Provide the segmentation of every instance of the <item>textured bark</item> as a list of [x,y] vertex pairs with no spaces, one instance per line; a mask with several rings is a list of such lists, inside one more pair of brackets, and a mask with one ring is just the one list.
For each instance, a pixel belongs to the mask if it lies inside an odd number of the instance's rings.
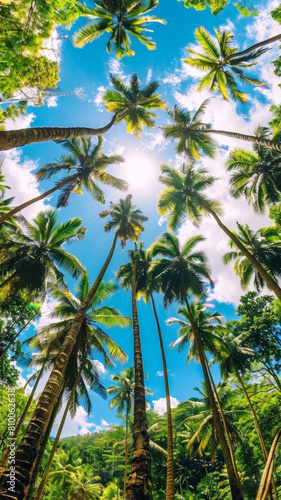
[[133,453],[131,461],[131,472],[126,490],[126,500],[152,500],[151,460],[149,446],[149,439],[147,431],[146,412],[146,406],[144,380],[140,335],[137,309],[136,298],[136,267],[133,263],[132,284],[132,309],[133,325],[134,347],[134,369],[135,377],[134,400],[134,419],[133,442]]
[[46,482],[48,478],[49,471],[53,461],[54,455],[56,451],[59,441],[65,422],[69,409],[71,403],[71,399],[75,396],[75,393],[84,364],[83,362],[79,369],[72,389],[71,394],[66,405],[61,421],[55,438],[49,458],[42,478],[35,497],[35,500],[40,500],[43,494]]
[[103,134],[109,130],[115,122],[117,115],[115,114],[109,123],[103,127],[97,129],[84,127],[37,127],[17,130],[5,131],[0,131],[0,150],[8,150],[16,147],[20,147],[32,143],[44,142],[52,140],[56,141],[59,140],[64,140],[76,137],[89,137]]
[[237,58],[247,54],[261,47],[265,46],[281,39],[281,34],[280,34],[258,43],[257,43],[242,51],[234,53],[228,56],[224,59],[223,64],[226,64],[229,60]]
[[[15,500],[23,500],[30,478],[33,463],[38,452],[41,440],[45,432],[57,398],[62,386],[67,364],[74,346],[82,323],[90,303],[96,292],[98,287],[101,282],[113,255],[118,235],[116,233],[111,248],[104,264],[99,274],[84,300],[81,304],[70,328],[61,347],[46,385],[38,401],[35,411],[24,436],[16,451],[16,480],[15,493],[10,496]],[[9,495],[9,468],[2,475],[0,483],[1,487],[0,498],[4,498],[1,495]]]
[[124,477],[123,496],[123,500],[125,500],[126,494],[127,476],[128,458],[128,437],[129,411],[128,405],[127,403],[126,416],[126,422],[125,441],[125,470]]
[[172,417],[170,399],[169,383],[168,378],[168,373],[162,335],[154,300],[153,294],[151,292],[150,296],[151,296],[152,305],[156,323],[160,346],[162,360],[163,370],[165,389],[166,402],[167,408],[167,469],[166,492],[166,500],[174,500],[175,491],[174,482],[174,467],[173,444],[173,432]]
[[278,441],[281,436],[281,429],[279,429],[274,439],[271,447],[263,474],[257,496],[256,495],[256,500],[265,500],[269,490],[272,477],[273,473],[274,459],[275,452],[277,447]]
[[33,500],[33,494],[40,469],[45,451],[55,420],[59,410],[66,385],[66,379],[61,390],[58,398],[54,406],[51,417],[48,424],[46,431],[41,441],[40,447],[35,460],[33,468],[31,474],[31,478],[28,487],[26,491],[25,500]]
[[218,410],[212,388],[206,363],[206,360],[203,345],[199,334],[186,296],[183,296],[185,301],[191,326],[199,357],[205,381],[214,421],[214,424],[222,451],[227,471],[231,492],[232,500],[243,500],[243,496],[239,485],[237,479],[233,465],[230,453],[223,430]]
[[0,224],[12,217],[14,215],[18,213],[25,208],[43,199],[54,192],[58,190],[64,186],[69,183],[69,180],[66,180],[59,183],[54,187],[34,198],[25,202],[11,210],[7,213],[4,215],[0,217]]
[[[31,404],[33,400],[34,395],[42,375],[44,366],[43,366],[40,371],[36,380],[33,387],[23,412],[17,423],[14,433],[13,437],[16,439],[18,435],[20,429],[24,422],[25,418],[26,415]],[[2,473],[3,473],[10,451],[8,447],[1,461],[0,466],[0,477]]]
[[209,365],[205,356],[206,363],[206,367],[207,367],[210,379],[214,392],[215,396],[219,409],[224,428],[228,443],[233,466],[239,486],[241,489],[241,485],[239,473],[237,467],[232,440],[229,432],[225,415],[215,384],[213,379]]
[[[248,394],[248,392],[245,386],[242,378],[240,375],[239,371],[235,365],[234,363],[233,363],[237,379],[244,393],[248,403],[250,407],[253,420],[258,436],[263,454],[265,462],[266,463],[268,456],[267,450],[265,444],[261,430],[255,410]],[[272,478],[272,485],[275,497],[275,500],[278,500],[278,494],[275,482],[273,476]],[[272,494],[271,497],[272,499]]]
[[281,152],[281,143],[265,139],[260,138],[256,136],[242,134],[237,132],[233,132],[221,130],[218,130],[206,128],[207,129],[200,129],[200,133],[203,133],[208,135],[211,134],[215,134],[222,135],[233,138],[246,141],[255,144],[267,147],[268,148]]
[[206,209],[214,218],[219,226],[235,244],[245,256],[253,266],[257,270],[264,280],[269,288],[273,291],[279,300],[281,301],[281,290],[278,284],[262,266],[257,260],[247,249],[235,235],[225,226],[217,215],[212,209],[206,208]]

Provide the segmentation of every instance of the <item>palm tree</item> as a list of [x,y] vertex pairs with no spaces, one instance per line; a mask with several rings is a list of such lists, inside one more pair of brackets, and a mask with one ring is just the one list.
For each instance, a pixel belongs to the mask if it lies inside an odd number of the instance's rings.
[[[239,89],[236,80],[237,78],[244,83],[266,87],[264,83],[255,78],[244,75],[244,68],[251,67],[258,63],[253,61],[268,50],[268,48],[250,48],[242,56],[238,51],[237,47],[233,47],[233,34],[229,31],[221,32],[215,28],[216,38],[209,33],[205,28],[201,27],[195,30],[195,37],[200,46],[201,52],[193,50],[187,47],[187,49],[191,56],[184,60],[188,64],[206,73],[200,82],[198,89],[200,91],[206,88],[213,92],[219,91],[225,100],[229,100],[229,93],[233,99],[243,103],[247,101],[246,94]],[[264,44],[277,40],[281,37],[280,35],[264,42]]]
[[[248,201],[252,206],[255,212],[264,214],[265,208],[269,204],[281,202],[281,154],[263,146],[254,145],[253,151],[249,151],[241,149],[236,149],[231,152],[227,164],[227,170],[232,172],[230,181],[231,193],[234,198],[245,196]],[[256,137],[268,138],[270,134],[269,128],[264,127],[258,127],[255,131]]]
[[216,179],[208,174],[205,169],[196,169],[193,165],[187,166],[183,164],[179,171],[166,164],[161,167],[162,174],[158,180],[169,187],[160,193],[158,204],[158,210],[161,215],[169,214],[168,220],[168,224],[171,229],[176,229],[181,223],[186,215],[196,224],[198,224],[202,214],[210,215],[214,218],[218,225],[230,239],[233,243],[262,277],[268,286],[281,301],[281,290],[277,282],[267,271],[266,267],[263,266],[263,262],[259,262],[253,253],[250,252],[237,236],[224,225],[219,217],[222,211],[221,205],[217,202],[207,197],[204,191],[207,188],[211,187]]
[[[235,335],[235,331],[231,329],[231,325],[229,322],[228,328],[222,337],[220,342],[215,344],[215,355],[214,359],[219,363],[221,373],[224,379],[226,380],[234,373],[241,388],[246,398],[248,404],[250,408],[253,421],[259,440],[265,463],[267,462],[268,454],[263,436],[255,409],[250,397],[246,386],[241,375],[246,372],[250,360],[253,355],[253,351],[242,344],[244,335],[243,334]],[[274,479],[272,477],[272,484],[276,500],[278,496]]]
[[[16,491],[14,497],[15,499],[22,500],[24,496],[24,489],[28,484],[34,459],[39,448],[41,436],[44,435],[53,408],[63,382],[68,361],[74,347],[85,315],[91,302],[95,296],[98,288],[108,267],[114,252],[118,236],[121,240],[122,246],[124,247],[128,239],[135,241],[140,231],[143,230],[143,222],[148,219],[131,203],[131,197],[129,194],[125,200],[120,200],[119,203],[111,203],[111,208],[102,212],[101,217],[111,216],[111,220],[105,224],[105,232],[115,228],[115,234],[112,245],[103,265],[94,283],[80,306],[69,330],[62,344],[50,375],[45,387],[39,399],[34,413],[23,438],[16,451],[17,474],[22,476],[22,472],[24,469],[24,478],[20,481],[16,481]],[[9,468],[2,474],[1,483],[2,493],[9,492]]]
[[215,148],[215,144],[210,136],[214,135],[222,135],[233,138],[243,140],[281,152],[281,146],[279,141],[272,141],[265,138],[228,131],[212,129],[209,124],[201,121],[203,114],[210,99],[206,99],[196,112],[192,118],[190,111],[184,111],[175,106],[168,114],[174,123],[160,128],[164,131],[165,138],[170,138],[178,140],[176,149],[179,153],[184,152],[192,159],[198,160],[203,153],[214,158]]
[[[143,244],[141,241],[137,247],[138,254],[137,267],[137,286],[138,296],[141,296],[146,304],[151,300],[159,340],[161,355],[163,370],[163,374],[165,389],[165,393],[167,412],[167,469],[166,492],[166,500],[174,500],[174,463],[173,440],[173,430],[171,406],[169,385],[168,372],[162,334],[159,320],[157,312],[153,293],[160,291],[158,280],[149,272],[152,261],[151,254],[143,249]],[[127,279],[131,280],[129,269],[128,270]]]
[[105,48],[109,54],[113,50],[119,60],[125,56],[132,56],[136,53],[130,48],[131,44],[130,35],[136,38],[150,50],[156,49],[156,44],[151,38],[143,33],[153,31],[146,27],[147,23],[156,22],[164,24],[167,22],[154,16],[146,15],[158,6],[158,0],[139,1],[129,0],[121,0],[119,3],[112,0],[100,0],[95,2],[95,5],[93,9],[82,7],[81,14],[95,19],[95,21],[90,22],[84,26],[75,33],[73,38],[74,46],[81,48],[87,43],[93,41],[105,33],[110,33],[110,37]]
[[115,374],[111,376],[112,380],[117,384],[114,386],[109,386],[107,390],[108,394],[114,395],[110,403],[110,409],[117,407],[118,414],[122,414],[125,410],[125,470],[124,479],[123,496],[123,500],[125,500],[127,479],[127,472],[128,450],[128,436],[129,414],[131,412],[133,405],[134,381],[134,367],[129,367],[129,368],[121,370],[121,375]]
[[[247,224],[243,225],[237,222],[239,233],[233,232],[236,237],[243,245],[263,266],[276,282],[280,276],[280,270],[281,242],[279,232],[273,227],[265,227],[253,232]],[[229,245],[233,249],[222,257],[225,264],[235,260],[233,268],[236,275],[240,277],[241,288],[244,289],[248,287],[253,276],[255,288],[259,291],[264,287],[265,279],[246,257],[242,251],[237,249],[237,245],[233,241],[229,241]]]
[[134,133],[136,137],[139,137],[140,132],[144,126],[153,128],[155,123],[156,114],[147,110],[162,109],[166,106],[166,102],[162,100],[160,94],[154,94],[159,86],[159,82],[155,81],[148,83],[142,90],[140,87],[140,82],[136,74],[132,74],[129,85],[127,85],[119,78],[111,74],[110,77],[114,90],[107,90],[103,97],[106,109],[110,112],[117,114],[116,123],[123,122],[127,124],[127,132]]
[[[226,329],[222,324],[223,317],[217,312],[210,313],[206,311],[205,305],[200,303],[190,302],[190,309],[205,351],[214,353],[214,346],[221,342],[221,335],[225,333]],[[171,343],[170,348],[177,346],[179,353],[185,347],[188,342],[189,348],[186,362],[188,364],[191,358],[200,359],[198,355],[196,340],[193,333],[189,318],[189,313],[186,307],[182,306],[178,308],[178,313],[184,319],[172,318],[166,321],[168,325],[176,323],[180,325],[179,332],[179,338],[175,341]],[[219,408],[229,446],[231,457],[237,478],[239,479],[231,436],[229,432],[228,425],[223,407],[209,367],[209,364],[206,357],[206,365],[210,380]]]
[[[129,265],[122,265],[116,273],[117,279],[121,281],[121,285],[126,289],[131,288],[131,300],[132,306],[133,328],[134,356],[134,378],[135,382],[134,391],[134,416],[133,439],[133,452],[131,460],[131,473],[126,490],[126,500],[152,500],[152,491],[151,462],[149,446],[149,439],[147,430],[146,407],[143,364],[142,357],[140,333],[136,298],[137,294],[137,266],[138,254],[137,249],[129,251],[129,256],[130,260]],[[129,270],[130,280],[128,280],[128,266]],[[137,475],[138,480],[134,479]]]
[[74,277],[78,277],[84,268],[77,258],[66,251],[63,246],[66,242],[71,243],[84,238],[86,230],[82,225],[82,220],[76,217],[62,223],[57,224],[58,218],[55,210],[47,210],[38,214],[30,224],[24,217],[19,218],[23,227],[17,226],[17,230],[9,231],[7,239],[1,242],[1,257],[0,272],[3,278],[0,283],[0,293],[4,297],[11,291],[26,290],[33,298],[37,297],[44,298],[46,293],[48,283],[58,283],[62,286],[66,286],[63,274],[59,269],[60,266]]
[[104,184],[109,185],[121,190],[126,190],[128,186],[126,182],[111,175],[105,171],[108,166],[114,164],[124,162],[124,158],[116,154],[107,156],[102,153],[102,149],[103,141],[102,136],[98,136],[97,145],[91,147],[91,140],[86,138],[74,138],[62,142],[68,153],[61,158],[61,160],[54,163],[50,163],[42,167],[35,173],[38,180],[48,179],[61,172],[67,172],[67,175],[52,188],[38,196],[16,207],[0,217],[0,224],[30,205],[45,198],[57,190],[62,190],[57,202],[57,208],[63,207],[67,206],[69,199],[71,193],[83,194],[83,187],[90,193],[94,200],[105,204],[104,193],[95,182],[98,181]]
[[159,86],[159,82],[151,82],[144,87],[144,89],[140,89],[140,83],[135,73],[131,78],[131,82],[129,87],[124,84],[119,78],[111,77],[112,82],[117,91],[109,90],[105,93],[103,100],[106,102],[106,106],[109,111],[115,109],[114,114],[110,122],[105,126],[97,129],[82,127],[37,127],[18,130],[0,131],[0,151],[22,146],[28,144],[52,140],[59,141],[77,137],[91,137],[95,135],[101,135],[107,132],[113,125],[119,121],[125,121],[127,124],[127,130],[138,135],[144,126],[153,127],[155,119],[157,115],[148,110],[155,110],[164,108],[166,104],[155,92]]
[[184,303],[188,312],[188,316],[196,344],[198,354],[204,375],[219,441],[221,446],[227,470],[233,500],[241,499],[243,498],[240,487],[239,480],[236,474],[221,423],[219,414],[213,391],[203,345],[198,328],[191,309],[188,298],[191,293],[196,296],[201,297],[206,294],[206,280],[211,281],[207,262],[204,253],[195,249],[196,245],[205,239],[198,235],[188,239],[181,248],[177,237],[169,233],[163,233],[158,240],[151,246],[150,251],[152,256],[162,256],[162,258],[157,259],[153,262],[151,271],[154,275],[159,277],[160,282],[164,295],[164,306],[166,307],[175,300]]

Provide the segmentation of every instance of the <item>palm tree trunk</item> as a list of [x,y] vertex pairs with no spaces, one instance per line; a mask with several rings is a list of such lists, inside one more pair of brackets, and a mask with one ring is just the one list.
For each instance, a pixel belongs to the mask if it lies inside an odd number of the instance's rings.
[[245,256],[249,261],[256,269],[262,277],[266,283],[268,287],[272,290],[281,302],[281,290],[278,284],[262,266],[257,260],[247,249],[241,242],[222,222],[215,212],[209,208],[205,208],[214,218],[219,226],[235,244]]
[[167,470],[166,493],[166,500],[174,500],[174,468],[173,445],[173,430],[171,409],[170,398],[168,375],[165,352],[163,342],[160,326],[154,300],[152,292],[150,295],[157,328],[160,346],[162,360],[165,389],[166,400],[167,410]]
[[123,496],[123,500],[125,500],[126,494],[127,477],[127,473],[128,455],[128,430],[129,408],[127,403],[126,414],[126,422],[125,441],[125,468],[124,479]]
[[61,401],[65,390],[66,384],[66,380],[65,380],[61,390],[58,398],[54,406],[51,417],[48,424],[46,431],[41,442],[41,444],[35,460],[31,475],[31,479],[26,490],[26,492],[24,500],[33,500],[33,494],[40,469],[45,451],[52,429],[54,423],[61,404]]
[[272,43],[281,39],[281,34],[275,36],[261,42],[259,42],[240,52],[238,52],[231,54],[224,59],[223,64],[225,64],[230,60],[234,58],[240,57],[249,53],[259,48]]
[[[44,365],[43,365],[37,377],[29,397],[22,414],[17,423],[13,436],[14,439],[16,439],[18,435],[20,429],[24,422],[26,415],[31,404],[33,400],[34,395],[42,375],[44,367]],[[10,453],[10,449],[8,447],[1,461],[0,466],[0,477],[4,470],[6,462]]]
[[133,262],[132,283],[132,308],[133,326],[134,348],[134,369],[135,377],[134,400],[134,419],[133,442],[133,453],[131,461],[131,472],[126,490],[126,500],[152,500],[151,457],[150,459],[149,440],[147,431],[146,412],[146,406],[143,367],[139,326],[136,298],[136,266]]
[[54,187],[34,198],[25,202],[11,210],[7,213],[4,215],[0,217],[0,224],[12,217],[14,215],[22,210],[27,207],[45,198],[49,195],[58,190],[70,182],[69,179],[63,181],[59,183]]
[[232,440],[229,432],[225,415],[219,396],[218,392],[216,388],[207,359],[205,354],[205,356],[206,366],[208,371],[211,383],[214,391],[215,397],[219,407],[219,409],[223,424],[229,447],[229,449],[233,465],[238,483],[241,489],[241,485],[239,473],[237,467],[233,446]]
[[71,399],[75,396],[75,393],[84,364],[83,361],[79,368],[72,390],[64,411],[54,442],[52,448],[46,467],[35,497],[35,500],[40,500],[43,494],[46,482],[48,478],[49,471],[53,461],[54,455],[56,451],[59,441],[65,422],[69,409],[71,403]]
[[1,151],[23,146],[27,144],[35,143],[53,140],[53,141],[64,140],[75,137],[90,137],[96,135],[102,135],[110,129],[115,122],[117,115],[115,113],[110,122],[103,127],[97,129],[84,127],[38,127],[7,131],[0,131],[0,149]]
[[281,436],[281,429],[279,429],[273,441],[263,473],[260,485],[257,496],[256,495],[256,500],[265,500],[269,490],[272,476],[273,472],[274,458],[275,452],[277,447],[278,441]]
[[[24,498],[25,490],[30,480],[30,475],[33,463],[40,446],[41,439],[45,432],[57,398],[61,389],[68,361],[74,346],[82,323],[90,303],[96,293],[110,262],[114,252],[118,235],[116,233],[109,253],[101,270],[85,299],[81,304],[70,328],[60,349],[51,373],[44,389],[39,399],[32,418],[27,428],[24,436],[16,451],[15,457],[16,461],[16,480],[15,493],[12,494],[10,500],[21,500]],[[2,494],[9,494],[9,475],[10,471],[8,468],[2,476],[1,483],[0,499]]]
[[203,372],[207,390],[213,415],[214,423],[223,454],[228,476],[231,492],[232,500],[243,500],[243,496],[236,476],[227,442],[223,430],[218,410],[214,396],[211,383],[206,365],[203,345],[195,323],[186,295],[182,294],[187,308],[189,319],[194,337],[201,365]]
[[222,135],[233,138],[246,141],[251,142],[258,145],[264,146],[271,149],[281,152],[281,143],[265,139],[260,138],[256,136],[242,134],[240,133],[221,130],[217,130],[209,128],[205,128],[207,129],[200,129],[200,133],[207,134],[215,134]]
[[[258,436],[261,447],[265,462],[266,463],[268,456],[268,455],[263,437],[261,430],[256,413],[243,380],[236,366],[233,361],[233,364],[236,376],[239,383],[244,393],[248,403],[250,407],[253,420]],[[278,493],[277,491],[275,482],[273,476],[272,479],[272,486],[274,491],[275,499],[278,500]]]

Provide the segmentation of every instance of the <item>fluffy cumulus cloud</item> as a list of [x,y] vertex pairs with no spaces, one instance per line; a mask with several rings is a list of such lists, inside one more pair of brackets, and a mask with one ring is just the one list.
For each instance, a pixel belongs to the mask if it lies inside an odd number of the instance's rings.
[[98,87],[96,92],[95,95],[94,102],[100,112],[102,112],[104,111],[104,107],[102,99],[104,94],[106,90],[107,89],[103,86],[99,86],[101,87]]
[[127,84],[129,83],[130,75],[127,75],[124,71],[123,67],[125,65],[118,60],[114,58],[111,59],[110,59],[108,64],[110,73],[111,73],[116,77],[120,78],[122,80]]
[[47,39],[45,39],[43,43],[43,47],[40,52],[43,55],[51,61],[60,62],[61,56],[61,50],[62,42],[60,38],[59,34],[56,28],[52,31],[52,32],[51,36]]
[[[108,428],[111,424],[102,418],[99,425],[89,421],[89,417],[86,412],[82,406],[78,406],[76,413],[72,420],[69,414],[66,418],[65,424],[62,433],[61,438],[75,435],[84,435],[88,433],[102,432]],[[53,436],[56,434],[59,424],[61,420],[64,407],[58,415],[55,422],[51,433]]]
[[270,0],[263,8],[259,9],[259,14],[252,22],[247,25],[246,34],[247,38],[255,42],[259,42],[267,39],[279,34],[280,32],[280,26],[271,16],[271,11],[278,7],[280,3],[278,0]]
[[[161,398],[158,400],[154,400],[152,401],[153,405],[153,411],[157,413],[162,416],[163,415],[166,413],[167,409],[166,402],[166,398]],[[177,399],[171,396],[170,397],[171,408],[175,408],[178,406],[179,402]]]

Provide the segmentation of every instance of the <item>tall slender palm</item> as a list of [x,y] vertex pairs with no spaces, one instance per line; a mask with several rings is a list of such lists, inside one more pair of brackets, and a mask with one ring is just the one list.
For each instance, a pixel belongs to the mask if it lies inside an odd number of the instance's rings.
[[[129,251],[129,256],[130,260],[129,265],[122,265],[116,273],[116,277],[120,280],[122,286],[126,289],[131,288],[131,297],[133,324],[134,362],[134,377],[135,381],[134,392],[134,416],[133,439],[133,452],[131,462],[131,472],[126,490],[126,500],[152,500],[152,489],[151,462],[149,444],[149,439],[147,430],[146,407],[143,364],[139,324],[137,306],[137,266],[138,254],[137,249]],[[130,280],[128,280],[128,266],[129,272]]]
[[[239,233],[233,232],[237,239],[242,242],[243,246],[259,261],[276,282],[280,276],[281,241],[278,231],[273,227],[265,227],[260,229],[255,232],[251,230],[247,224],[244,225],[237,223]],[[235,262],[233,268],[236,275],[240,277],[241,287],[244,289],[248,287],[252,278],[254,277],[254,284],[258,292],[265,286],[265,281],[259,272],[245,256],[243,252],[239,250],[233,241],[228,241],[232,250],[223,256],[224,263],[227,264],[234,260]]]
[[48,179],[57,174],[63,172],[67,172],[67,175],[52,188],[38,196],[14,208],[4,215],[0,216],[0,224],[25,208],[45,198],[57,190],[61,190],[57,203],[57,208],[63,207],[67,206],[69,199],[71,193],[83,194],[83,187],[90,193],[94,200],[105,203],[104,193],[96,183],[96,181],[109,185],[121,190],[126,190],[128,186],[126,182],[111,175],[105,171],[108,166],[114,164],[124,162],[124,158],[117,154],[106,156],[102,151],[103,140],[102,136],[98,136],[98,140],[96,145],[92,146],[90,139],[82,138],[75,138],[63,141],[63,145],[69,153],[61,157],[61,160],[54,163],[47,164],[42,167],[36,172],[37,180]]
[[250,252],[237,236],[224,225],[219,217],[222,211],[221,205],[217,202],[207,196],[204,191],[213,185],[215,178],[209,175],[205,169],[197,169],[192,165],[188,166],[184,165],[178,170],[167,165],[163,165],[161,169],[162,173],[159,180],[168,187],[160,194],[158,204],[158,210],[161,215],[169,214],[168,219],[168,224],[171,229],[176,229],[187,215],[194,223],[198,224],[202,215],[211,215],[215,220],[219,226],[262,277],[268,286],[276,295],[281,301],[281,290],[277,282],[267,271],[262,262],[259,262],[255,256]]
[[[252,206],[256,213],[263,213],[269,204],[280,202],[281,198],[281,157],[280,153],[259,145],[253,145],[253,151],[249,151],[241,149],[236,149],[231,152],[227,164],[227,168],[231,173],[230,183],[232,196],[236,198],[244,196]],[[270,130],[265,127],[259,127],[254,131],[257,137],[269,138],[270,134]]]
[[1,257],[0,272],[3,278],[0,283],[0,293],[4,297],[11,291],[25,289],[34,297],[45,297],[48,282],[58,283],[66,287],[63,273],[59,270],[59,266],[74,277],[78,277],[84,268],[77,258],[63,248],[64,243],[71,243],[84,238],[86,230],[82,225],[82,220],[77,217],[58,224],[58,218],[55,210],[48,210],[38,214],[31,223],[21,216],[21,226],[14,230],[9,231],[8,237],[1,245]]
[[238,478],[236,474],[222,426],[210,378],[204,349],[197,326],[193,316],[189,301],[190,293],[202,298],[206,293],[206,280],[211,281],[206,258],[203,252],[196,250],[196,245],[205,239],[201,236],[196,236],[189,238],[181,248],[177,237],[169,233],[165,233],[151,246],[150,251],[152,256],[163,256],[152,263],[152,273],[160,279],[161,287],[164,293],[164,306],[166,307],[175,300],[184,303],[187,309],[189,319],[196,344],[198,354],[204,375],[219,441],[221,446],[227,470],[233,500],[241,499],[243,498]]
[[162,109],[166,106],[166,102],[162,100],[160,94],[154,94],[159,86],[159,82],[155,81],[149,83],[143,88],[140,87],[141,83],[136,74],[132,74],[129,85],[127,85],[119,78],[111,74],[111,80],[114,90],[107,90],[103,96],[103,100],[108,111],[117,114],[116,122],[123,122],[127,124],[127,132],[132,133],[137,137],[144,126],[153,128],[157,115],[150,110]]
[[[201,51],[199,52],[187,47],[187,51],[192,55],[183,61],[188,64],[206,73],[200,81],[198,89],[200,91],[206,88],[213,92],[219,91],[225,100],[229,100],[229,94],[233,99],[243,103],[247,101],[246,94],[239,89],[237,83],[237,78],[244,83],[266,87],[264,83],[257,79],[244,74],[244,68],[251,67],[258,63],[252,62],[269,49],[267,48],[250,48],[247,52],[241,55],[233,44],[233,34],[229,31],[221,32],[215,28],[216,38],[209,33],[205,28],[201,27],[195,30],[195,37],[200,46]],[[273,42],[281,37],[265,40],[264,44]]]
[[151,82],[141,89],[137,75],[133,74],[129,86],[125,85],[119,78],[111,77],[112,82],[116,90],[107,90],[103,99],[106,104],[107,109],[114,112],[112,119],[106,126],[96,129],[84,127],[37,127],[18,130],[0,131],[0,151],[22,146],[27,144],[52,140],[59,141],[77,137],[91,137],[95,135],[101,135],[107,132],[113,125],[119,121],[126,121],[128,132],[134,132],[137,136],[144,126],[153,127],[157,115],[149,110],[163,109],[167,103],[161,100],[161,96],[155,93],[159,85],[159,82]]
[[[94,283],[79,308],[71,326],[63,342],[46,385],[39,399],[34,413],[23,438],[16,451],[17,475],[21,480],[16,482],[16,491],[14,495],[15,499],[22,500],[24,496],[24,490],[29,481],[33,462],[40,444],[40,440],[45,431],[58,394],[62,385],[68,361],[76,342],[79,331],[85,315],[92,300],[95,295],[112,258],[118,237],[120,238],[123,247],[128,239],[135,241],[139,232],[143,229],[143,223],[147,218],[142,215],[141,211],[131,204],[131,197],[129,194],[125,200],[120,200],[120,202],[115,204],[111,203],[111,208],[100,213],[102,217],[111,216],[111,220],[105,225],[105,230],[108,231],[115,228],[115,234],[112,245],[103,265]],[[1,478],[1,493],[6,494],[9,490],[9,471],[7,468]]]
[[136,38],[150,50],[154,50],[156,46],[151,37],[149,37],[144,33],[153,31],[146,27],[146,25],[153,22],[166,23],[165,21],[154,16],[146,15],[158,6],[158,0],[139,1],[131,0],[122,0],[118,2],[111,0],[100,0],[95,2],[94,9],[84,8],[81,9],[81,14],[95,19],[84,26],[75,33],[73,40],[76,47],[83,47],[86,43],[91,42],[105,33],[110,33],[110,37],[106,46],[108,54],[113,50],[117,57],[120,59],[125,56],[132,56],[136,53],[131,49],[131,42],[130,35]]
[[125,470],[124,477],[123,496],[123,500],[125,500],[126,493],[127,475],[128,447],[128,437],[129,415],[132,409],[133,405],[134,383],[134,367],[130,367],[126,369],[121,369],[121,375],[115,374],[111,377],[112,381],[116,382],[116,386],[109,386],[107,390],[108,394],[113,395],[113,397],[110,403],[110,410],[117,406],[117,410],[121,415],[125,410]]
[[206,154],[211,157],[214,157],[215,149],[215,143],[212,138],[212,135],[222,135],[233,138],[243,140],[269,148],[281,152],[281,145],[279,140],[274,141],[253,135],[247,135],[236,132],[212,129],[209,124],[202,121],[203,114],[210,99],[206,99],[201,105],[192,118],[190,111],[184,111],[175,106],[168,114],[174,123],[160,128],[164,131],[165,138],[170,138],[178,140],[177,151],[186,153],[191,158],[197,160],[202,154]]

